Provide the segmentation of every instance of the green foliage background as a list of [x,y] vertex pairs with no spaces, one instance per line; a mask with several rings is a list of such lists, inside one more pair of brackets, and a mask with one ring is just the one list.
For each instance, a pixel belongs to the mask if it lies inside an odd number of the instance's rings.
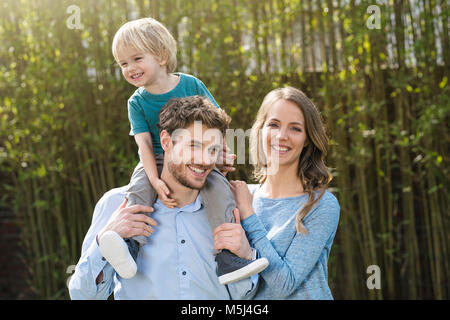
[[[233,117],[232,128],[249,129],[265,94],[275,87],[293,85],[306,92],[315,102],[324,115],[330,137],[330,152],[327,161],[334,175],[332,187],[341,204],[341,220],[329,262],[329,283],[336,299],[448,299],[450,294],[448,186],[449,134],[447,125],[450,105],[449,73],[450,63],[449,14],[450,6],[447,0],[377,0],[381,15],[381,29],[369,29],[366,22],[370,17],[366,9],[376,1],[334,0],[94,0],[3,0],[0,5],[0,193],[1,205],[15,211],[22,228],[22,242],[34,297],[46,299],[68,298],[66,268],[78,262],[82,240],[89,226],[95,204],[106,190],[126,184],[138,159],[135,143],[128,135],[126,101],[135,89],[122,80],[110,50],[113,34],[125,21],[150,15],[164,23],[179,42],[178,70],[195,75],[204,81],[218,102]],[[382,279],[381,290],[368,290],[366,269],[371,265],[380,265]],[[69,29],[67,23],[73,12],[65,12],[70,5],[79,6],[82,29]],[[239,165],[231,178],[251,181],[251,166]]]

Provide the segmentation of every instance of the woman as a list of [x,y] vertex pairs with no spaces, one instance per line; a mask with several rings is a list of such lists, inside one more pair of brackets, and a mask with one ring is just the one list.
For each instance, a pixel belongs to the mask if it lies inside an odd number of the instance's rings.
[[223,224],[214,230],[214,244],[216,249],[228,249],[242,257],[251,258],[253,247],[256,251],[258,256],[268,258],[269,266],[260,273],[259,286],[254,297],[256,299],[333,299],[328,283],[327,262],[338,224],[340,207],[335,197],[326,190],[331,178],[324,161],[327,151],[328,141],[320,115],[313,103],[300,90],[290,87],[272,90],[265,98],[260,108],[250,136],[250,149],[254,167],[254,174],[261,184],[252,186],[252,192],[243,181],[231,181],[230,185],[236,200],[241,224]]

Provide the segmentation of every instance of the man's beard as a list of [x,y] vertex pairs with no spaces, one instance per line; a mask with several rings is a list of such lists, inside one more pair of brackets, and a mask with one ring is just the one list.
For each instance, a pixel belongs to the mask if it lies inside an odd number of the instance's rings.
[[[181,164],[177,165],[173,162],[169,160],[168,165],[168,170],[173,177],[182,185],[185,187],[195,190],[201,190],[206,182],[206,180],[199,186],[194,185],[188,181],[187,176],[187,171],[188,169],[186,164]],[[201,167],[201,169],[208,171],[214,167]]]

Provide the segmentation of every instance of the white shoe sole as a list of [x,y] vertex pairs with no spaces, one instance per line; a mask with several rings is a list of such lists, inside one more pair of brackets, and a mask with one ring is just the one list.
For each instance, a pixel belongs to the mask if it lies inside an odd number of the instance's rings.
[[137,270],[137,266],[134,260],[129,251],[128,247],[123,239],[116,232],[112,231],[106,231],[99,240],[99,247],[102,255],[111,265],[121,278],[127,279],[131,278],[136,274]]
[[231,273],[225,274],[219,277],[219,282],[223,285],[238,281],[242,279],[247,278],[264,270],[269,264],[268,260],[265,258],[260,258],[248,265]]

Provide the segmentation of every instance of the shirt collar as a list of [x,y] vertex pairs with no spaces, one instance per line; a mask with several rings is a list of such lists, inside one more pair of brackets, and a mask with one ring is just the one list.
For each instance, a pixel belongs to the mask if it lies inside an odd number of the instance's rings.
[[[184,206],[180,208],[175,207],[175,208],[171,210],[176,210],[176,212],[186,212],[195,213],[201,210],[203,207],[204,206],[202,198],[199,191],[199,193],[195,200],[191,203]],[[165,208],[167,208],[162,202],[159,198],[155,201],[160,205]]]
[[179,209],[178,211],[180,211],[194,213],[198,212],[202,207],[203,205],[203,201],[199,192],[198,196],[196,197],[195,201],[180,208]]

